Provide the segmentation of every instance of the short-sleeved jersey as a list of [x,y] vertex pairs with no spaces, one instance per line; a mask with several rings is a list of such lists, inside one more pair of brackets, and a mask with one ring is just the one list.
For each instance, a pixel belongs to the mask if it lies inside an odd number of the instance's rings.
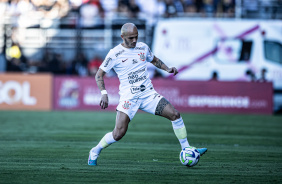
[[147,62],[151,62],[153,60],[154,56],[149,47],[144,43],[138,42],[135,48],[125,48],[120,44],[110,50],[105,59],[101,65],[100,68],[107,73],[112,69],[116,72],[120,82],[119,90],[120,100],[122,100],[146,97],[154,93],[153,86],[149,77],[147,70]]

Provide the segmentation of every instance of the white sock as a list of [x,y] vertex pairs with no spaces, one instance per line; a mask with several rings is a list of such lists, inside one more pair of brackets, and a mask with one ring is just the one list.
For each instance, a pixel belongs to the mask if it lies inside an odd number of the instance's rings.
[[92,152],[98,155],[99,155],[102,150],[103,149],[107,147],[112,144],[112,143],[117,142],[113,137],[113,136],[112,132],[110,132],[106,134],[100,141],[97,146],[91,149],[91,153]]
[[187,138],[187,134],[186,130],[182,117],[180,117],[180,118],[174,121],[170,121],[172,122],[172,124],[175,134],[179,141],[182,149],[186,147],[189,147],[190,146],[188,141]]

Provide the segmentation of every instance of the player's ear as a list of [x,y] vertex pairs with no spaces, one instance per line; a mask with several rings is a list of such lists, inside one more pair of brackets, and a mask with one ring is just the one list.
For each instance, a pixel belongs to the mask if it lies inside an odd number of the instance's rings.
[[123,35],[121,35],[121,38],[124,39]]

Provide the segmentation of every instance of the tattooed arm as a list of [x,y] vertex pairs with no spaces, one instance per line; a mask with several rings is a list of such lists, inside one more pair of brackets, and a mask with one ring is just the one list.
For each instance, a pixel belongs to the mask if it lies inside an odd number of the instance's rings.
[[[105,86],[103,76],[104,78],[105,72],[101,69],[99,69],[96,74],[95,77],[96,82],[98,87],[100,90],[100,91],[105,90]],[[101,96],[100,105],[102,109],[104,109],[108,107],[108,96],[109,95],[105,94]]]
[[161,61],[160,59],[155,56],[154,57],[151,63],[157,67],[158,68],[168,72],[169,73],[173,73],[175,76],[178,72],[177,69],[174,67],[170,68]]

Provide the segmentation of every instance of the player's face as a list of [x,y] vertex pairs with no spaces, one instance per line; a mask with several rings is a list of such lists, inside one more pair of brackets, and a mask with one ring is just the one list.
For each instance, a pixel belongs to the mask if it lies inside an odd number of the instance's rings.
[[124,44],[125,47],[130,48],[135,48],[137,43],[138,37],[138,33],[137,29],[132,30],[134,31],[128,33],[127,35],[123,36]]

